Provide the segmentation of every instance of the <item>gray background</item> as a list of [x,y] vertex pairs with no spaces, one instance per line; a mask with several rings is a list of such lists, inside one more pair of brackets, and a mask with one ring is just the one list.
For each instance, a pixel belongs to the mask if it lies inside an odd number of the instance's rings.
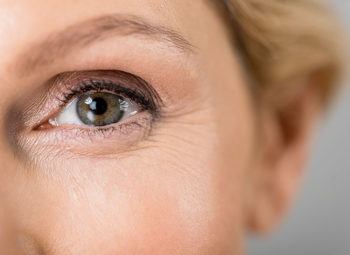
[[[249,241],[248,250],[250,255],[350,255],[350,89],[346,88],[342,91],[340,100],[328,115],[319,132],[314,147],[314,151],[302,189],[296,202],[295,208],[277,233],[264,239],[255,237]],[[342,18],[348,31],[350,27],[350,0],[330,0]],[[349,81],[345,81],[346,85],[349,85]]]

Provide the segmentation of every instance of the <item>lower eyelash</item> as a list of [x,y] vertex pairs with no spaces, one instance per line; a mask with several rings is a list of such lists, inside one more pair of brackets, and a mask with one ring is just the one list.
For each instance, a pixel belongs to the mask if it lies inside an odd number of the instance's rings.
[[56,128],[56,132],[60,134],[56,137],[64,136],[65,139],[72,139],[76,140],[83,139],[95,140],[104,139],[114,139],[112,138],[126,139],[132,132],[141,131],[145,134],[142,135],[145,136],[150,132],[152,126],[153,118],[147,114],[149,116],[144,115],[140,117],[129,117],[133,120],[128,120],[119,123],[115,125],[111,125],[103,127],[89,127],[85,128],[79,127],[72,127]]

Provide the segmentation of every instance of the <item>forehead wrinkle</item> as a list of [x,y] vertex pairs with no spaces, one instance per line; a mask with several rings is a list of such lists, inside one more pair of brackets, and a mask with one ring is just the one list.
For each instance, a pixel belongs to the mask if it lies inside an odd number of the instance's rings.
[[132,36],[130,35],[140,36],[144,39],[158,41],[167,44],[167,46],[177,49],[181,53],[186,53],[193,52],[194,46],[180,34],[171,28],[159,25],[154,25],[150,23],[138,16],[114,14],[95,18],[90,20],[84,21],[66,28],[58,32],[50,34],[45,40],[35,43],[29,47],[21,54],[16,63],[15,67],[21,76],[33,71],[40,67],[48,65],[54,62],[56,58],[61,58],[68,54],[74,49],[88,46],[88,45],[106,38],[116,36]]

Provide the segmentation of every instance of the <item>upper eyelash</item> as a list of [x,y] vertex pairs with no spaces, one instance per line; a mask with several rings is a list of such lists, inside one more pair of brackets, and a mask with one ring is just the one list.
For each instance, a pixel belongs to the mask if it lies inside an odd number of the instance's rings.
[[61,98],[57,98],[62,104],[62,106],[70,102],[73,98],[78,96],[84,93],[93,92],[103,92],[101,91],[111,92],[127,98],[132,100],[145,109],[143,110],[148,110],[155,115],[159,115],[159,110],[156,104],[150,96],[145,94],[142,90],[138,89],[134,89],[128,88],[119,84],[105,79],[99,80],[90,79],[82,82],[76,86],[76,89],[70,89],[70,91],[63,94]]

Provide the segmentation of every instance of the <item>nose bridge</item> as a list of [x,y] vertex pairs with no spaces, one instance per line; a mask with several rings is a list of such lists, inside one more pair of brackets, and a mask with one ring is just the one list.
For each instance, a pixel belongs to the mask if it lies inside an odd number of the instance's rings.
[[[8,111],[10,104],[17,99],[11,96],[0,98],[0,127],[0,179],[1,183],[0,188],[0,255],[41,255],[40,250],[36,249],[32,240],[31,245],[34,248],[29,248],[28,241],[26,247],[20,244],[20,240],[21,236],[20,231],[21,227],[20,218],[26,217],[25,214],[18,205],[25,203],[25,199],[20,194],[19,190],[22,190],[25,185],[24,179],[21,177],[25,171],[22,163],[13,143],[16,131],[13,126],[14,122],[14,112]],[[5,83],[0,83],[0,89],[4,92],[8,88]]]
[[[19,251],[16,246],[15,229],[15,220],[11,217],[9,199],[11,173],[14,173],[16,161],[10,148],[8,140],[7,126],[8,122],[6,120],[7,111],[11,96],[9,87],[6,90],[6,81],[4,70],[6,66],[3,58],[0,58],[0,64],[1,68],[0,73],[0,123],[0,254],[19,255]],[[0,37],[3,38],[2,33],[4,33],[4,25],[3,27],[4,19],[0,23]],[[0,52],[6,49],[5,42],[1,41],[0,44]],[[0,18],[2,13],[0,9]],[[6,52],[3,56],[6,58]]]

